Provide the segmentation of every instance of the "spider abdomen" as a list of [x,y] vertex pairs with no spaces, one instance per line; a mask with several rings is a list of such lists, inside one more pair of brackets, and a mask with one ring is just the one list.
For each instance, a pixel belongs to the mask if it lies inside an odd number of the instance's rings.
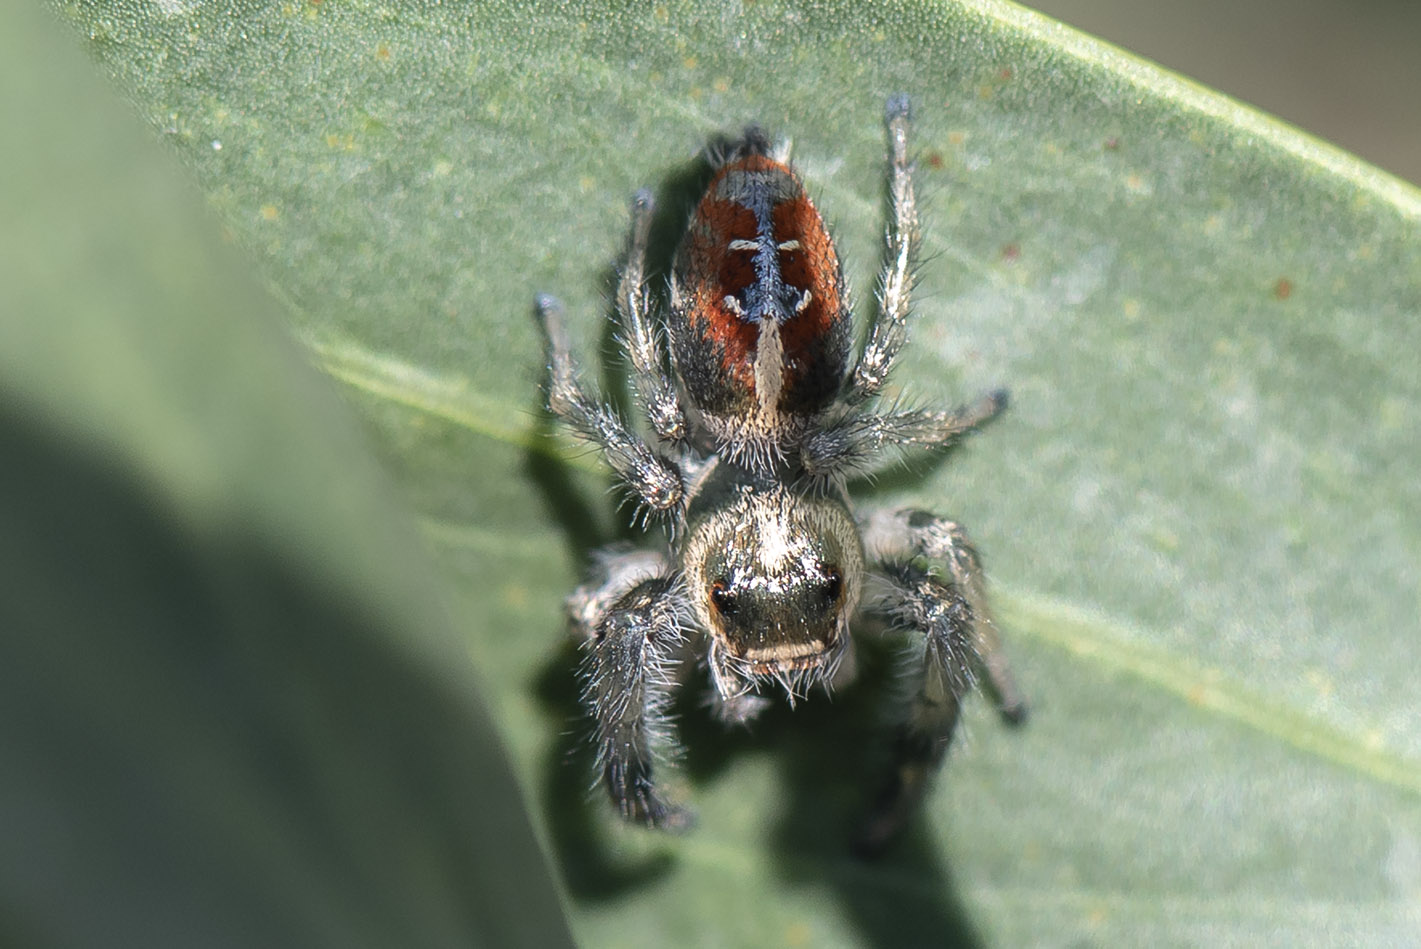
[[777,453],[837,396],[847,366],[851,329],[839,259],[822,219],[792,168],[769,154],[765,136],[753,128],[731,150],[716,171],[695,210],[676,257],[673,276],[673,306],[668,321],[674,361],[688,396],[720,439],[734,447],[755,442]]

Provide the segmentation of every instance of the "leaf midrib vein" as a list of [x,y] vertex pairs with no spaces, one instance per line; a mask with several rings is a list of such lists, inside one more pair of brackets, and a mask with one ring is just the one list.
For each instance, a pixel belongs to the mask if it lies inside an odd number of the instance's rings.
[[[1271,701],[1237,680],[1212,672],[1182,656],[1145,646],[1146,636],[1132,635],[1126,624],[1051,597],[999,587],[996,599],[1012,631],[1063,650],[1073,656],[1131,676],[1182,699],[1195,708],[1241,724],[1299,750],[1380,782],[1421,796],[1421,765],[1379,744],[1278,701]],[[592,472],[604,471],[591,455],[560,450],[554,441],[494,420],[520,418],[520,412],[458,384],[443,381],[402,361],[370,352],[345,340],[338,343],[307,339],[318,366],[335,379],[370,396],[517,447],[555,457],[576,468]],[[412,378],[425,383],[424,389],[410,384]]]

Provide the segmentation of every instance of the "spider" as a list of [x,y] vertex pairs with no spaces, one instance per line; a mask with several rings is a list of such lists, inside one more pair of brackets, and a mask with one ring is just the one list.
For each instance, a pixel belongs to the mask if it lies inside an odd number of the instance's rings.
[[1007,405],[1005,389],[948,412],[883,405],[883,388],[906,337],[919,228],[908,150],[909,102],[897,95],[886,103],[891,218],[875,316],[855,360],[849,297],[835,246],[788,158],[757,126],[707,152],[713,175],[674,257],[663,328],[643,284],[653,202],[647,190],[634,198],[628,250],[615,295],[622,343],[628,351],[636,402],[652,434],[645,438],[580,382],[557,299],[540,294],[534,307],[546,346],[548,409],[599,450],[647,519],[660,520],[667,530],[654,549],[607,548],[595,553],[589,579],[566,600],[569,623],[584,645],[581,699],[595,725],[600,780],[624,818],[650,826],[679,830],[691,822],[689,810],[668,800],[654,779],[671,741],[667,707],[673,691],[698,657],[710,676],[712,711],[725,723],[748,723],[766,707],[777,684],[792,703],[814,686],[838,686],[854,675],[852,623],[857,617],[908,633],[915,645],[906,657],[911,691],[893,741],[893,764],[856,840],[860,853],[877,853],[903,828],[944,757],[966,692],[983,673],[1004,719],[1015,724],[1027,710],[1003,655],[987,605],[979,557],[958,523],[915,509],[854,510],[845,485],[902,447],[938,449],[993,418]]

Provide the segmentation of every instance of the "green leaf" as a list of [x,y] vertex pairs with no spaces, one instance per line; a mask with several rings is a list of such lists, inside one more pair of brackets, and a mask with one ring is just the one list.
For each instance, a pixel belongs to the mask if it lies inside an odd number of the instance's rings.
[[[1421,925],[1421,715],[1413,691],[1421,563],[1418,409],[1421,399],[1421,199],[1414,190],[1298,133],[1021,10],[996,3],[540,4],[308,1],[225,10],[187,0],[60,4],[199,181],[210,203],[285,301],[297,336],[363,415],[384,465],[399,481],[455,598],[466,644],[572,897],[573,930],[589,945],[1397,943]],[[564,297],[582,351],[609,350],[605,299],[634,188],[651,184],[662,198],[655,265],[663,274],[707,138],[755,120],[787,137],[865,301],[882,251],[883,100],[900,90],[913,96],[927,232],[913,345],[896,380],[910,399],[940,404],[1004,383],[1015,396],[1010,415],[943,461],[870,486],[867,501],[928,506],[967,523],[986,556],[1017,672],[1036,709],[1027,728],[1006,733],[979,702],[913,837],[880,864],[855,863],[844,847],[881,737],[885,656],[870,654],[862,688],[774,713],[751,735],[710,727],[691,688],[681,720],[688,753],[675,786],[701,813],[695,832],[670,840],[618,826],[585,791],[569,651],[558,608],[591,547],[622,532],[596,460],[545,437],[538,407],[539,351],[528,310],[538,290]]]
[[513,776],[416,535],[350,413],[278,326],[280,309],[251,278],[242,256],[223,244],[180,169],[101,83],[72,40],[35,8],[0,9],[0,356],[0,854],[0,944],[18,946],[544,946],[570,943],[558,898]]

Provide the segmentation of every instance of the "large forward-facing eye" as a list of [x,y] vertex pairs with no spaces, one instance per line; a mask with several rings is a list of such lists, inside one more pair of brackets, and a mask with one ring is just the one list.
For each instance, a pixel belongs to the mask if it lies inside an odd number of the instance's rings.
[[841,571],[836,567],[831,566],[826,569],[822,589],[822,593],[827,601],[838,601],[843,588],[843,580]]
[[710,588],[709,594],[711,602],[719,614],[726,616],[733,616],[738,607],[735,595],[729,589],[724,581],[716,581]]

